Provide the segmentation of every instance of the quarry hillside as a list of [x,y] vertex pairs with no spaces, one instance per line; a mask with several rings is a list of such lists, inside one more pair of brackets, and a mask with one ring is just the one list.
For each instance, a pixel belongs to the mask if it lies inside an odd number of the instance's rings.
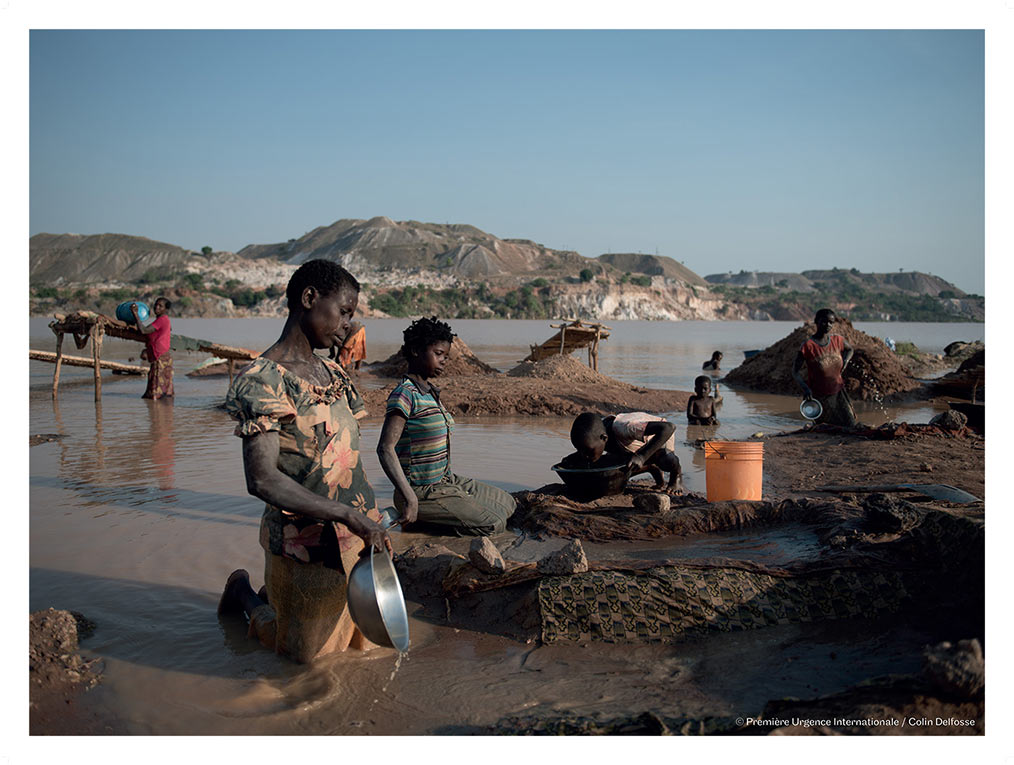
[[640,253],[608,253],[591,258],[570,250],[554,249],[528,239],[500,238],[471,225],[397,221],[380,215],[369,220],[343,219],[282,242],[247,245],[234,254],[203,246],[201,253],[143,237],[123,234],[37,234],[29,239],[31,313],[44,315],[79,308],[111,313],[119,301],[165,295],[175,301],[174,314],[182,316],[284,315],[284,286],[298,265],[316,257],[332,260],[349,269],[364,286],[359,306],[364,317],[411,316],[434,313],[450,318],[546,318],[698,320],[806,320],[819,307],[830,306],[853,320],[982,321],[985,302],[932,275],[915,272],[864,274],[854,269],[809,270],[799,274],[756,271],[700,276],[672,257]]

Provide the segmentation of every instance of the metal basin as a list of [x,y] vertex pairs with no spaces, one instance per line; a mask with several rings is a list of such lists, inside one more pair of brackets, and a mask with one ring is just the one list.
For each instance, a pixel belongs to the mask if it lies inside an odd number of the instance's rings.
[[561,462],[550,468],[556,472],[568,487],[568,493],[578,499],[593,499],[623,492],[630,477],[626,461],[609,463],[610,464],[581,469],[564,467]]
[[366,637],[376,644],[395,648],[400,652],[408,651],[409,643],[409,631],[407,611],[402,591],[392,559],[386,552],[379,553],[372,547],[369,554],[360,559],[351,571],[348,581],[347,601],[352,619]]
[[812,421],[820,417],[822,413],[822,405],[815,399],[805,399],[800,406],[800,412],[803,416],[805,418]]

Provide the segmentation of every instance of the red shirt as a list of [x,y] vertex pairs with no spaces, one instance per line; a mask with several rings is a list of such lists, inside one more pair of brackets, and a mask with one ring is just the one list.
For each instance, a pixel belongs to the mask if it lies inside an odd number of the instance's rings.
[[162,355],[170,349],[170,341],[171,325],[168,316],[162,315],[154,320],[150,326],[154,331],[144,336],[149,355],[150,360],[156,360]]
[[801,353],[806,363],[808,382],[814,395],[820,397],[827,397],[837,394],[845,385],[842,377],[844,342],[843,336],[837,335],[829,335],[827,346],[821,346],[812,339],[808,339],[801,347]]

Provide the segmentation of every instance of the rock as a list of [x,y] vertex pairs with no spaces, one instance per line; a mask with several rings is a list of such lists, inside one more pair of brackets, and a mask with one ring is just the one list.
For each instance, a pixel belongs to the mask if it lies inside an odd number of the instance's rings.
[[949,410],[932,418],[929,424],[938,426],[945,429],[958,430],[967,425],[967,418],[965,414],[954,410]]
[[395,561],[401,583],[406,595],[421,601],[434,598],[443,600],[444,594],[442,580],[457,566],[463,565],[465,561],[464,557],[437,543],[424,543],[410,548],[395,557]]
[[867,528],[872,531],[879,532],[900,532],[911,528],[917,524],[922,516],[921,511],[911,503],[882,493],[875,493],[868,496],[863,502],[866,513]]
[[560,550],[553,552],[537,562],[537,570],[543,574],[560,576],[586,572],[590,568],[580,540],[573,540]]
[[480,571],[484,573],[498,575],[504,573],[506,566],[504,559],[499,551],[488,537],[483,536],[474,538],[470,545],[468,556],[471,563]]
[[919,465],[919,470],[923,472],[933,472],[933,465],[924,462]]
[[984,687],[984,660],[980,643],[977,639],[958,641],[956,645],[946,642],[925,649],[923,653],[924,660],[923,671],[927,679],[941,691],[949,695],[967,699],[977,698],[982,694]]
[[671,499],[667,494],[651,492],[636,495],[633,499],[633,506],[637,509],[643,512],[653,514],[662,514],[668,512],[671,506]]

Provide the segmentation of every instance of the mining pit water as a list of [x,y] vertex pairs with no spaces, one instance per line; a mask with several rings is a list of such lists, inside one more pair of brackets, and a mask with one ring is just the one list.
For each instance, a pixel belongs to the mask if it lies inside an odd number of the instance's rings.
[[[507,715],[580,709],[592,713],[677,705],[688,714],[738,714],[753,711],[769,697],[831,692],[876,673],[906,671],[907,649],[915,655],[927,637],[902,625],[797,625],[724,635],[678,646],[542,646],[456,629],[423,616],[418,605],[409,603],[412,647],[397,673],[394,649],[339,655],[302,667],[260,648],[239,619],[219,619],[214,610],[226,576],[237,567],[249,569],[255,588],[262,582],[263,554],[257,540],[262,503],[246,494],[238,439],[219,404],[227,386],[225,378],[187,378],[184,373],[205,359],[200,353],[176,356],[175,401],[143,401],[144,378],[105,375],[101,402],[94,402],[90,370],[64,367],[58,400],[50,398],[52,364],[30,362],[30,433],[62,436],[29,448],[30,609],[59,608],[82,612],[98,626],[81,651],[105,662],[103,682],[88,694],[122,732],[148,734],[355,733],[470,733]],[[794,323],[618,322],[600,353],[600,371],[639,385],[687,390],[714,348],[724,349],[729,369],[744,349],[767,346],[790,332]],[[549,467],[569,451],[569,419],[459,419],[454,442],[454,470],[511,490],[536,488],[557,480]],[[815,542],[806,528],[789,526],[662,543],[587,545],[589,556],[734,557],[775,564],[812,555]],[[796,398],[738,392],[721,386],[726,401],[715,437],[732,439],[802,426]],[[477,356],[505,370],[552,332],[546,322],[452,322]],[[173,320],[175,332],[235,345],[262,349],[275,340],[282,320]],[[693,443],[702,436],[672,412],[688,490],[704,494],[704,455]],[[915,339],[926,350],[939,350],[950,341],[980,339],[982,325],[890,325],[890,335],[901,341],[933,329],[936,345]],[[383,507],[393,493],[374,452],[381,424],[373,419],[362,426],[362,458]],[[404,320],[366,321],[370,361],[396,351]],[[924,423],[936,412],[926,403],[874,412],[857,407],[861,420],[896,417]],[[103,358],[120,361],[137,358],[138,345],[106,338]],[[30,320],[30,347],[50,350],[56,345],[44,319]]]

